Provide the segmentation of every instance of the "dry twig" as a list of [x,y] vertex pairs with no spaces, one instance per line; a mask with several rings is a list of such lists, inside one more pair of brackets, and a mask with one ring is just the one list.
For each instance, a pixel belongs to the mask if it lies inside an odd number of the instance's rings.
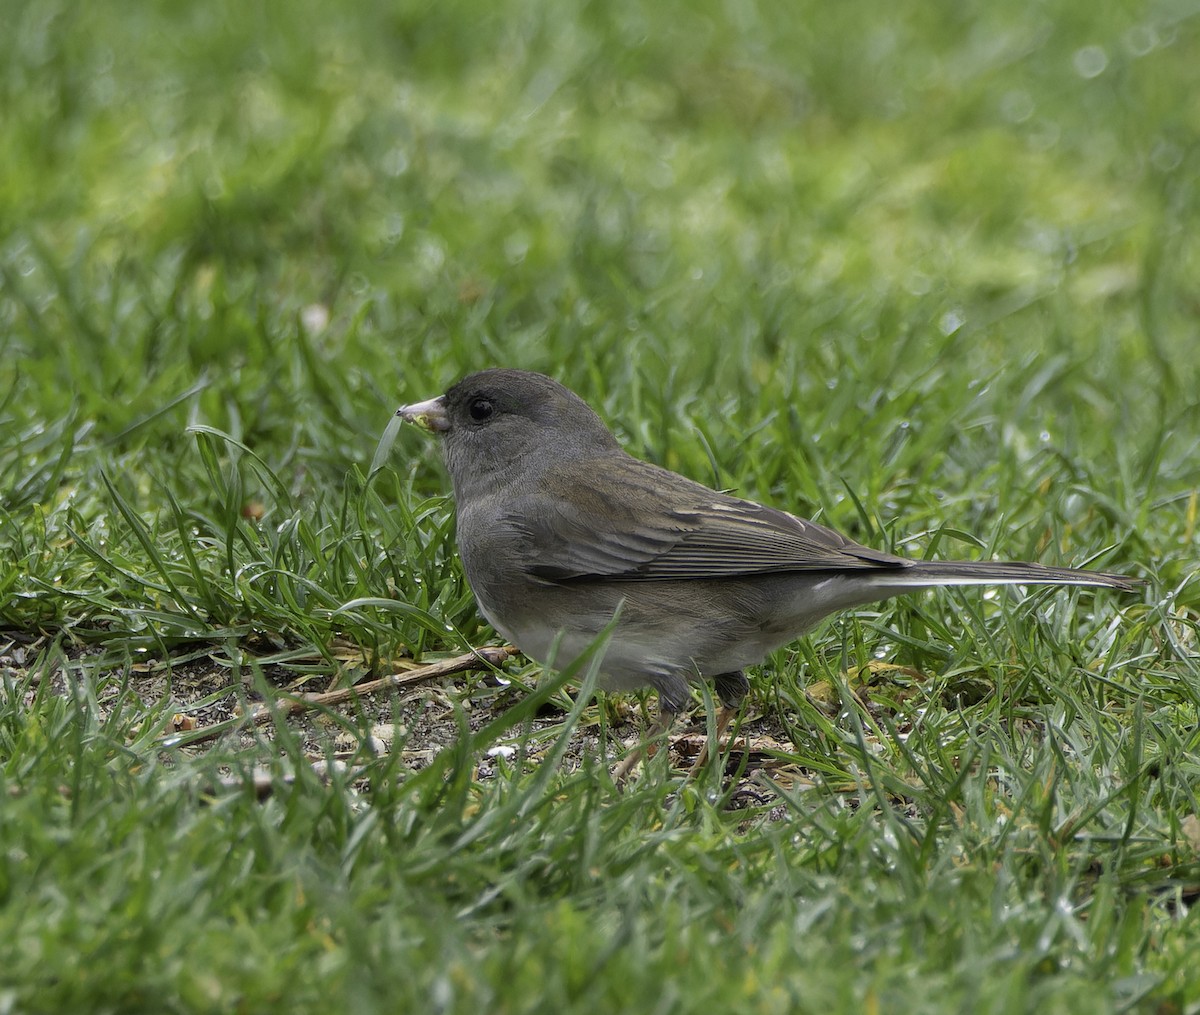
[[[491,646],[477,649],[470,653],[436,662],[415,669],[392,674],[375,680],[323,693],[284,696],[273,704],[258,704],[243,717],[241,723],[256,725],[266,723],[277,711],[286,717],[308,710],[339,704],[348,700],[381,691],[407,687],[462,672],[500,665],[517,652],[512,646],[498,647]],[[185,740],[189,746],[213,739],[230,728],[228,721],[190,731],[183,737],[174,732],[164,737],[164,743],[173,744]]]

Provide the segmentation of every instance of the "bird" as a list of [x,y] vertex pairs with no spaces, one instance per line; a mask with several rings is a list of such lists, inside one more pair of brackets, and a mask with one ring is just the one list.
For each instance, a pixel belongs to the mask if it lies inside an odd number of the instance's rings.
[[[453,491],[458,553],[481,614],[500,634],[537,662],[570,660],[589,648],[616,619],[599,668],[596,684],[609,692],[653,688],[659,697],[655,739],[668,731],[689,702],[691,684],[710,681],[721,704],[717,720],[718,741],[749,689],[745,671],[834,612],[937,586],[1004,585],[1087,586],[1133,592],[1142,582],[1126,575],[1024,562],[912,559],[868,547],[812,520],[702,485],[626,452],[598,414],[582,398],[548,375],[517,369],[493,368],[469,374],[435,398],[399,407],[396,415],[439,436]],[[616,774],[623,779],[639,760],[632,751]]]

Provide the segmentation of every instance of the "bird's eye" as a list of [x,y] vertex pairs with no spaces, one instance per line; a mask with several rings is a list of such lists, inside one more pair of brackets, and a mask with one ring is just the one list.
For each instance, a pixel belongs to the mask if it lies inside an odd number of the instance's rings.
[[494,413],[494,407],[491,401],[486,398],[479,397],[471,401],[468,407],[469,414],[474,422],[483,422],[491,418]]

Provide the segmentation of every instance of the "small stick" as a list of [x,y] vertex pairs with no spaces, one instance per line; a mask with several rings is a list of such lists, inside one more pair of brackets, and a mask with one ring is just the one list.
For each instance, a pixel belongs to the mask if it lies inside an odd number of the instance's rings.
[[281,698],[272,707],[266,704],[258,704],[238,720],[222,722],[181,733],[172,733],[162,739],[163,746],[192,745],[213,739],[232,727],[246,723],[257,725],[265,723],[278,711],[287,716],[313,709],[342,703],[348,700],[383,690],[403,688],[462,672],[499,665],[518,652],[511,646],[479,648],[470,653],[432,663],[415,669],[392,674],[378,679],[324,693],[289,695]]

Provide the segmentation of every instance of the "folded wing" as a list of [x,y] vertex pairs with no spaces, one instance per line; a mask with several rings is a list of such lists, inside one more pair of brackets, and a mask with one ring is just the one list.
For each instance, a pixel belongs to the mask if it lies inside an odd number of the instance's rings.
[[504,521],[520,532],[526,546],[528,571],[537,577],[560,581],[598,577],[644,580],[719,578],[774,572],[828,570],[900,570],[913,566],[911,561],[862,546],[828,528],[781,511],[726,495],[639,460],[624,456],[605,460],[603,473],[611,479],[606,486],[582,488],[553,466],[544,473],[536,493],[522,499]]

